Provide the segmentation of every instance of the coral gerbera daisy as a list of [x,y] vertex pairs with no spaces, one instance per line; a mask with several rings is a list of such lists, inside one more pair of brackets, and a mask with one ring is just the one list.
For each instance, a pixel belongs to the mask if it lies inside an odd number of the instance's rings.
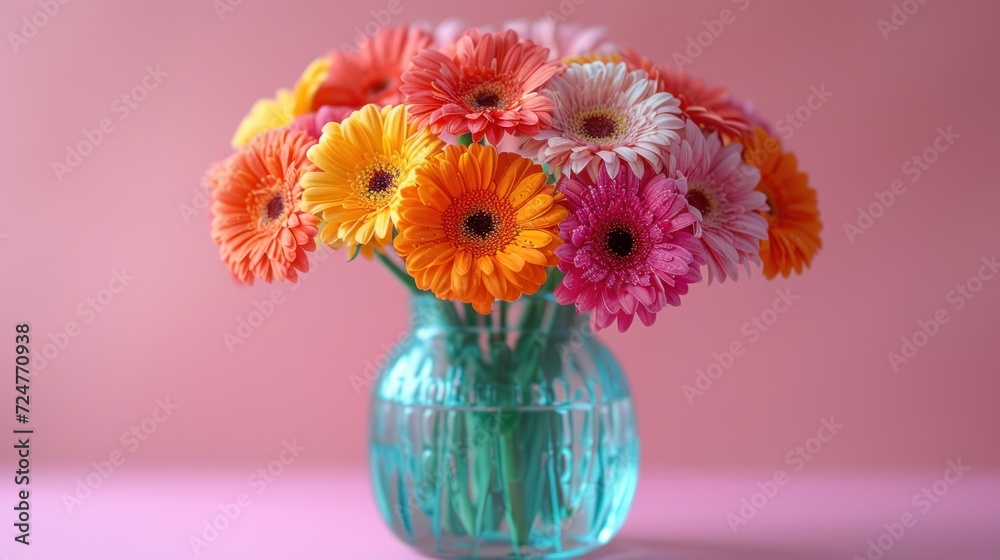
[[342,123],[331,122],[324,127],[322,139],[308,151],[308,158],[321,170],[303,176],[303,203],[308,211],[323,219],[320,237],[323,242],[335,248],[346,244],[351,254],[357,247],[365,257],[371,257],[376,247],[382,249],[391,241],[393,228],[398,222],[399,191],[414,181],[416,169],[442,147],[442,142],[428,132],[407,123],[406,107],[401,105],[380,107],[370,104],[349,115]]
[[302,174],[315,168],[306,158],[307,150],[315,141],[305,133],[276,129],[255,136],[248,144],[223,162],[214,166],[204,180],[212,190],[212,238],[220,247],[220,256],[240,281],[252,285],[255,278],[268,282],[286,280],[297,281],[297,271],[308,272],[307,253],[315,250],[316,218],[301,209],[302,188],[300,182]]
[[670,146],[679,141],[678,129],[683,127],[677,100],[668,93],[658,93],[654,82],[642,71],[629,72],[623,63],[592,62],[584,65],[571,65],[564,74],[551,79],[543,94],[556,104],[551,129],[543,131],[525,144],[524,150],[537,155],[538,160],[559,168],[565,173],[579,173],[587,168],[594,178],[602,161],[606,164],[609,175],[616,178],[621,162],[626,163],[635,175],[642,176],[647,165],[656,173],[662,169]]
[[256,135],[265,131],[286,126],[292,123],[295,118],[313,111],[313,100],[321,82],[325,80],[330,68],[330,58],[322,57],[313,61],[302,74],[293,90],[279,89],[274,99],[262,99],[256,102],[239,125],[231,141],[234,148],[244,146]]
[[327,77],[319,87],[313,100],[313,109],[325,105],[359,107],[372,103],[379,105],[395,105],[401,102],[400,86],[402,74],[410,68],[413,57],[431,44],[433,37],[428,31],[417,27],[401,26],[380,30],[373,36],[364,35],[360,40],[358,50],[352,52],[334,51],[330,54],[331,66]]
[[420,289],[429,290],[442,299],[454,299],[471,304],[480,313],[490,313],[495,299],[513,301],[522,295],[535,293],[547,279],[546,267],[556,264],[555,249],[559,246],[558,225],[567,214],[552,186],[546,184],[547,176],[540,166],[514,153],[498,153],[494,147],[475,144],[469,146],[448,146],[442,154],[420,169],[416,183],[401,192],[399,233],[393,244]]
[[745,145],[743,157],[746,162],[760,170],[760,181],[756,188],[766,196],[769,209],[764,215],[768,224],[768,236],[761,246],[761,256],[764,275],[771,280],[779,274],[787,278],[793,270],[798,274],[810,266],[813,258],[822,246],[820,235],[822,224],[820,220],[816,191],[809,186],[808,176],[798,170],[797,160],[794,154],[782,151],[780,141],[770,136],[761,127],[755,127],[751,135],[743,141]]
[[738,280],[739,265],[745,266],[749,275],[750,263],[760,264],[759,256],[761,241],[767,239],[767,224],[760,212],[766,211],[766,197],[755,189],[761,177],[757,169],[744,163],[741,157],[743,148],[740,143],[724,145],[718,133],[705,133],[692,121],[688,121],[683,142],[671,156],[669,175],[674,178],[685,177],[687,184],[687,200],[699,220],[696,232],[700,232],[700,241],[704,247],[707,261],[709,282],[716,280],[723,282],[729,277]]
[[637,314],[644,325],[654,324],[656,314],[667,305],[680,305],[680,296],[687,293],[688,285],[701,280],[699,265],[703,263],[699,245],[690,228],[697,218],[688,211],[680,180],[671,179],[662,174],[647,173],[643,178],[636,177],[627,167],[613,179],[602,165],[596,181],[581,182],[581,178],[564,178],[559,189],[565,194],[571,215],[560,225],[561,234],[566,243],[557,249],[560,269],[565,275],[554,296],[562,304],[575,303],[578,313],[592,312],[591,322],[595,330],[608,327],[617,320],[619,331],[626,332]]
[[640,69],[646,71],[658,84],[658,91],[670,93],[679,100],[681,110],[692,120],[706,130],[719,132],[725,139],[729,140],[745,136],[750,132],[750,125],[747,121],[745,112],[731,97],[729,87],[711,85],[680,70],[675,70],[664,65],[656,65],[632,49],[625,49],[623,56],[630,69]]
[[538,94],[538,90],[552,77],[564,69],[558,61],[547,61],[549,51],[527,40],[520,40],[514,31],[482,34],[474,28],[459,39],[452,57],[432,49],[426,49],[414,58],[412,68],[404,74],[402,90],[414,121],[436,133],[444,132],[455,135],[470,133],[476,142],[485,137],[491,144],[498,145],[505,133],[532,136],[550,125],[553,106],[550,100]]

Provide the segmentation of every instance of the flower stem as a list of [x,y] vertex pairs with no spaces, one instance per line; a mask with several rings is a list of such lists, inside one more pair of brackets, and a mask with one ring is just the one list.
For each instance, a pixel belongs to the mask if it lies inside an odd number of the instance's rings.
[[382,251],[376,250],[375,255],[384,266],[406,287],[413,293],[419,292],[414,279],[390,257]]

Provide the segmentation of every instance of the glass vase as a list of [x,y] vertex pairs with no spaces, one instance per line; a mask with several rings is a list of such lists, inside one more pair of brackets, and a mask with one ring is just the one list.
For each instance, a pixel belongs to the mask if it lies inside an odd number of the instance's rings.
[[555,302],[551,295],[524,297],[514,303],[497,302],[491,315],[481,315],[468,307],[421,294],[412,297],[411,334],[396,347],[374,384],[370,420],[370,468],[380,514],[397,537],[425,555],[443,558],[567,558],[583,554],[608,542],[622,526],[634,496],[638,470],[639,446],[630,390],[616,360],[589,328],[589,318]]

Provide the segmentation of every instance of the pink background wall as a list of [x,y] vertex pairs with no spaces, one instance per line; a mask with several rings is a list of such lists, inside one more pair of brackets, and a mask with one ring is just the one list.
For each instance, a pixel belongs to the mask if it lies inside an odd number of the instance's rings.
[[[0,167],[3,171],[0,205],[0,324],[3,357],[12,360],[14,323],[31,321],[36,354],[72,320],[79,330],[33,379],[33,423],[43,437],[35,461],[85,471],[116,449],[128,449],[130,465],[191,465],[269,461],[287,438],[310,448],[304,460],[316,465],[364,462],[367,393],[357,394],[349,381],[405,331],[405,292],[374,264],[328,258],[299,286],[234,286],[208,237],[208,213],[200,208],[199,179],[207,163],[226,154],[231,132],[254,100],[290,83],[314,56],[353,37],[387,3],[380,0],[341,2],[244,0],[220,18],[209,0],[169,2],[69,2],[25,44],[0,46]],[[761,278],[695,290],[682,308],[665,314],[654,328],[603,335],[625,365],[636,393],[647,467],[778,467],[831,416],[845,427],[814,461],[826,467],[937,467],[958,456],[973,466],[1000,466],[997,345],[1000,278],[986,283],[970,304],[956,311],[948,292],[977,274],[981,259],[998,253],[1000,191],[996,187],[996,22],[1000,8],[991,2],[927,2],[885,41],[876,22],[893,16],[891,0],[816,3],[791,1],[623,2],[561,0],[575,24],[600,24],[654,58],[668,59],[728,8],[736,14],[687,69],[732,87],[774,121],[808,103],[813,86],[833,93],[786,139],[820,191],[825,247],[807,276],[768,284]],[[485,24],[561,10],[558,0],[489,2],[405,0],[391,24],[453,16]],[[910,362],[894,372],[886,355],[943,307],[950,320]],[[736,340],[747,350],[702,396],[688,402],[682,388]],[[276,289],[284,299],[248,340],[230,353],[222,338]],[[897,179],[907,189],[853,244],[843,229]],[[52,166],[106,118],[113,127],[75,169],[58,180]],[[120,437],[167,398],[180,407],[133,451]],[[904,164],[933,145],[940,126],[960,136],[915,182]],[[742,326],[771,308],[777,288],[799,297],[756,342]],[[0,3],[0,31],[21,33],[22,19],[40,9],[34,0]],[[132,108],[115,101],[141,83],[150,66],[168,74]],[[132,278],[118,294],[103,293],[123,267]],[[8,381],[1,394],[14,396]]]

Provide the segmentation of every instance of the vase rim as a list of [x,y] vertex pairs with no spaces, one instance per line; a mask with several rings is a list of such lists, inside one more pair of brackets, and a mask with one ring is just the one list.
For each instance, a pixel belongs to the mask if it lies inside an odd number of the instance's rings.
[[[492,333],[557,332],[578,331],[589,336],[589,314],[579,315],[574,306],[559,304],[552,293],[525,295],[512,302],[496,302],[491,313],[481,314],[473,310],[471,305],[438,298],[430,293],[412,294],[409,321],[412,329],[421,335],[430,335],[446,332]],[[526,322],[521,320],[531,309],[532,303],[536,306],[534,310],[538,315]],[[508,321],[501,323],[499,318],[506,308]]]

